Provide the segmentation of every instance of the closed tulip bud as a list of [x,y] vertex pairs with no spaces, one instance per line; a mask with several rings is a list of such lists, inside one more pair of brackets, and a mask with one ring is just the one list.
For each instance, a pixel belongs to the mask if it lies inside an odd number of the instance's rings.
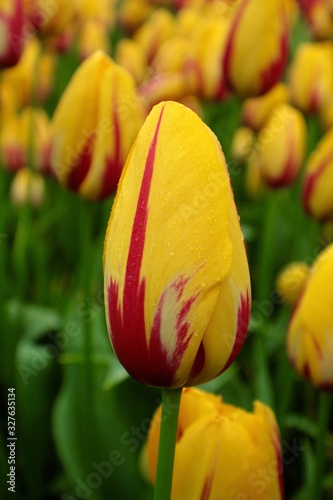
[[23,31],[24,25],[24,21],[22,0],[0,0],[0,7],[0,68],[7,68],[16,65],[20,58],[23,50],[24,42]]
[[[0,83],[0,121],[3,123],[2,128],[3,128],[5,122],[3,121],[8,119],[18,111],[19,105],[18,97],[15,91],[8,81],[7,83],[4,79],[4,81]],[[1,130],[0,133],[1,135]]]
[[155,8],[146,0],[123,0],[117,8],[117,20],[120,25],[124,30],[130,34],[134,32],[149,18]]
[[99,21],[104,23],[108,26],[110,26],[114,20],[115,13],[114,0],[100,0],[97,2],[94,0],[72,0],[74,4],[76,14],[78,18],[80,23],[85,23],[94,20]]
[[259,163],[258,155],[258,151],[254,148],[252,152],[246,162],[245,181],[245,188],[248,195],[250,199],[256,199],[260,197],[264,190],[265,186],[265,182],[263,178]]
[[233,159],[239,162],[244,162],[250,155],[253,149],[255,141],[255,137],[254,133],[252,129],[248,127],[239,127],[235,132],[232,140],[231,151],[231,155]]
[[[173,476],[171,500],[221,499],[226,500],[245,499],[280,500],[284,498],[282,454],[280,435],[275,416],[271,409],[259,401],[255,401],[253,412],[248,412],[240,408],[224,403],[220,397],[193,388],[183,389],[180,407]],[[157,454],[161,418],[161,407],[158,407],[152,420],[145,452],[148,471],[151,481],[155,482]],[[267,471],[267,479],[264,479],[263,471]]]
[[310,156],[305,168],[305,174],[303,184],[303,204],[305,209],[308,214],[320,220],[326,220],[333,217],[333,196],[332,198],[333,187],[333,128],[331,128],[318,143],[315,149]]
[[222,61],[222,56],[225,44],[227,31],[227,24],[226,20],[220,19],[205,19],[199,23],[191,40],[191,49],[185,63],[185,72],[189,81],[191,92],[206,100],[220,100],[225,99],[229,92],[226,86],[225,78]]
[[135,88],[135,84],[130,74],[114,62],[103,51],[97,51],[82,63],[73,76],[58,105],[52,120],[52,166],[61,184],[70,190],[78,192],[82,197],[92,200],[102,199],[114,193],[127,156],[145,116],[142,104],[139,100]]
[[333,390],[333,340],[332,336],[333,326],[333,282],[330,278],[333,274],[333,245],[331,244],[321,253],[313,265],[305,288],[296,306],[289,324],[287,335],[287,352],[292,365],[299,374],[320,389]]
[[72,20],[75,12],[73,2],[67,1],[50,2],[50,0],[23,0],[24,4],[24,10],[26,18],[30,24],[36,31],[39,37],[45,37],[58,35],[64,31],[65,31],[66,27]]
[[309,273],[309,268],[307,264],[303,262],[292,262],[283,268],[280,272],[277,278],[276,283],[276,287],[277,291],[282,299],[286,304],[290,306],[294,306],[297,302],[303,290],[307,280]]
[[158,387],[172,388],[200,384],[217,376],[225,370],[236,357],[245,339],[250,311],[250,278],[244,244],[224,157],[216,137],[195,113],[177,102],[166,102],[155,106],[144,123],[129,156],[120,182],[106,233],[104,252],[104,279],[106,318],[112,345],[117,356],[129,374],[142,383]]
[[177,72],[183,71],[186,58],[191,45],[190,39],[183,36],[174,36],[161,44],[151,64],[152,71],[158,74]]
[[164,41],[170,38],[174,35],[175,27],[175,20],[173,15],[167,10],[162,8],[156,10],[149,18],[136,32],[133,36],[133,39],[139,43],[142,47],[148,64],[152,61],[160,46]]
[[258,132],[264,125],[274,108],[282,104],[288,103],[289,97],[289,89],[284,83],[278,83],[265,94],[259,97],[249,98],[244,101],[242,111],[242,122],[245,126],[249,127]]
[[50,129],[49,118],[43,109],[28,107],[23,109],[20,114],[12,116],[4,126],[2,144],[2,150],[4,165],[10,171],[15,171],[29,164],[33,169],[44,173],[48,173],[50,169]]
[[147,67],[147,63],[144,52],[140,44],[131,39],[122,39],[117,43],[115,51],[115,60],[118,64],[126,69],[132,76],[137,84],[142,83],[146,74]]
[[105,23],[98,20],[93,19],[84,23],[79,32],[78,41],[78,50],[80,59],[83,60],[87,58],[95,52],[95,51],[100,50],[104,51],[106,53],[110,53],[110,45],[108,28]]
[[[53,85],[55,68],[55,54],[45,51],[41,52],[41,44],[36,38],[32,38],[26,44],[20,61],[12,68],[5,71],[3,75],[3,80],[12,86],[16,93],[21,106],[26,106],[37,100],[40,103],[45,101],[49,95]],[[36,80],[36,73],[38,77]]]
[[267,3],[260,0],[242,0],[235,7],[228,33],[224,58],[224,71],[228,87],[241,97],[257,96],[266,92],[280,80],[286,65],[289,48],[289,25],[287,0],[271,0]]
[[260,169],[264,180],[267,185],[273,188],[277,188],[289,186],[296,178],[300,169],[305,155],[306,139],[306,125],[304,117],[298,110],[287,104],[283,104],[275,108],[263,129],[259,133],[256,145]]
[[333,48],[331,44],[327,42],[317,43],[306,42],[299,45],[296,52],[289,71],[289,78],[290,98],[292,103],[298,108],[304,112],[309,113],[316,113],[324,106],[331,96],[333,85]]
[[31,205],[38,208],[43,202],[45,198],[45,186],[44,179],[42,175],[27,168],[21,168],[15,175],[12,181],[10,189],[10,197],[13,203],[17,206]]
[[317,39],[322,40],[328,39],[332,36],[333,32],[333,27],[332,10],[327,0],[298,0],[303,13],[310,29],[312,36]]

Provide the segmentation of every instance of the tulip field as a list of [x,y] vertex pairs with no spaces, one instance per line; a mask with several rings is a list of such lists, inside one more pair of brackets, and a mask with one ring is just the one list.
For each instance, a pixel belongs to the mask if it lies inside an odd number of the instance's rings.
[[333,0],[15,0],[0,0],[0,380],[1,386],[0,499],[27,500],[333,500]]

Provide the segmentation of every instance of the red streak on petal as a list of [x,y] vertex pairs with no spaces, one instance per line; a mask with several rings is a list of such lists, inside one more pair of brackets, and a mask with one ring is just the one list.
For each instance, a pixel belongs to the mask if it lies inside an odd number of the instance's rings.
[[259,93],[264,94],[270,90],[280,79],[285,68],[287,62],[289,49],[289,37],[288,22],[285,15],[284,15],[281,23],[283,27],[280,42],[280,50],[277,58],[271,64],[261,75],[261,80],[262,84]]
[[2,20],[5,26],[6,31],[7,45],[5,52],[0,55],[0,66],[2,69],[11,67],[17,64],[21,56],[24,46],[25,37],[23,35],[24,20],[23,9],[23,5],[21,0],[15,0],[15,4],[12,8],[12,13],[8,16],[0,11],[0,20]]
[[205,355],[204,345],[203,342],[201,342],[195,358],[189,378],[193,380],[194,379],[199,376],[203,369],[204,368],[206,356]]
[[160,341],[159,333],[161,324],[161,312],[158,307],[154,322],[150,345],[147,345],[146,336],[146,328],[144,314],[145,292],[145,279],[140,280],[140,274],[143,256],[149,208],[148,204],[159,131],[164,109],[163,107],[156,127],[154,136],[149,149],[136,209],[133,225],[126,269],[122,309],[119,305],[119,285],[111,279],[108,290],[108,302],[112,345],[118,358],[132,377],[145,384],[167,387],[172,384],[174,374],[163,369],[166,362],[166,354],[163,350]]
[[232,351],[228,359],[226,364],[221,372],[221,373],[227,369],[237,357],[245,340],[248,328],[249,321],[250,317],[250,308],[251,308],[249,291],[247,291],[245,296],[241,295],[240,299],[240,303],[238,311],[237,331],[236,333],[235,340]]
[[70,190],[74,191],[78,191],[81,185],[84,181],[88,173],[89,169],[91,165],[92,158],[92,154],[94,138],[94,134],[92,134],[87,138],[87,142],[80,154],[74,151],[68,154],[75,157],[75,161],[72,166],[67,167],[69,171],[68,176],[66,180],[66,185]]
[[114,151],[112,157],[107,158],[99,196],[99,199],[103,199],[109,196],[116,191],[123,167],[122,160],[120,152],[120,130],[119,117],[114,106],[112,112],[113,123],[114,145]]
[[296,147],[294,138],[291,132],[287,138],[289,142],[287,146],[289,151],[289,155],[281,172],[278,177],[274,177],[264,176],[266,184],[275,189],[289,186],[294,181],[297,176],[298,170],[298,165],[294,155],[294,151]]

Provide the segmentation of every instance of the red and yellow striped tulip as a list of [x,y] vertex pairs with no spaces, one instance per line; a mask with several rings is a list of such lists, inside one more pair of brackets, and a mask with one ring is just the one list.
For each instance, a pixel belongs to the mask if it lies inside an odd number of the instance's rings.
[[242,113],[242,123],[246,126],[251,127],[253,130],[258,131],[264,126],[269,116],[275,107],[288,102],[289,98],[289,89],[284,83],[278,83],[265,94],[261,96],[246,99],[243,104]]
[[276,107],[267,121],[265,126],[260,132],[255,146],[258,152],[258,159],[263,179],[268,186],[275,188],[284,187],[290,185],[296,178],[301,167],[304,158],[306,146],[306,123],[304,118],[300,111],[299,111],[288,104],[284,104]]
[[298,0],[303,13],[310,29],[312,36],[317,39],[322,40],[330,39],[333,34],[333,28],[332,9],[327,0]]
[[23,50],[24,42],[23,30],[24,26],[24,20],[22,0],[0,0],[0,68],[7,68],[16,65],[20,58]]
[[73,76],[58,105],[51,124],[52,142],[52,166],[61,184],[89,200],[103,199],[115,192],[122,169],[129,151],[144,120],[145,113],[137,95],[134,81],[129,73],[111,60],[103,51],[97,51],[82,63]]
[[147,109],[150,110],[155,105],[165,100],[170,100],[179,101],[184,98],[190,93],[187,79],[186,79],[184,74],[175,72],[176,73],[168,73],[161,75],[155,75],[139,87],[138,86],[138,91]]
[[265,2],[261,0],[241,0],[239,4],[235,6],[228,33],[224,58],[224,72],[228,87],[241,97],[249,97],[261,95],[266,92],[278,82],[285,68],[289,49],[289,25],[287,0],[272,0]]
[[317,43],[305,42],[298,46],[289,71],[289,78],[290,98],[292,103],[298,108],[304,112],[309,113],[316,113],[321,109],[332,96],[333,80],[333,48],[330,42],[325,42]]
[[309,215],[320,220],[325,220],[333,217],[333,199],[332,195],[333,189],[333,128],[330,128],[317,145],[315,149],[312,153],[305,167],[305,175],[303,185],[303,204],[306,211]]
[[[223,498],[223,500],[247,499],[260,500],[282,500],[284,496],[282,454],[280,434],[274,414],[270,408],[259,401],[254,402],[254,412],[248,412],[240,408],[224,403],[220,397],[193,388],[183,389],[180,410],[176,446],[171,500],[197,500],[202,499],[213,500]],[[148,475],[153,483],[155,482],[157,455],[161,417],[161,406],[154,415],[149,432],[145,455],[148,468]],[[262,471],[266,471],[265,477]]]
[[296,306],[289,325],[287,335],[287,351],[290,360],[297,373],[308,380],[320,389],[333,390],[333,282],[330,278],[333,274],[333,243],[321,253],[313,265],[305,288]]
[[158,387],[172,388],[199,384],[214,378],[224,371],[236,357],[245,339],[249,319],[251,294],[248,263],[225,160],[217,138],[193,111],[176,102],[163,102],[153,108],[140,131],[126,163],[111,214],[105,239],[104,256],[104,273],[105,305],[108,329],[114,350],[121,363],[132,377],[145,384]]
[[28,165],[34,170],[44,173],[50,173],[50,149],[51,145],[50,126],[49,118],[44,109],[40,108],[26,107],[17,115],[13,115],[5,124],[3,132],[2,147],[3,160],[5,168],[12,172]]
[[226,84],[222,60],[227,32],[227,20],[218,18],[216,19],[205,19],[200,21],[191,39],[191,48],[185,62],[185,72],[189,81],[191,92],[201,98],[208,100],[223,100],[229,93]]
[[75,13],[74,4],[70,1],[64,1],[50,2],[50,0],[23,0],[25,17],[31,26],[35,29],[39,36],[45,37],[58,35],[63,32],[64,32],[68,24],[70,24]]

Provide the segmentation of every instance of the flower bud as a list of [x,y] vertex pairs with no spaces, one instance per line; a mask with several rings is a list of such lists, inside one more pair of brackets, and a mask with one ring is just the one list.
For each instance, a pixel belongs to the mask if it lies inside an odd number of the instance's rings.
[[97,51],[82,63],[73,76],[58,105],[52,121],[52,166],[61,184],[70,190],[76,191],[85,198],[91,200],[102,199],[114,193],[128,153],[144,119],[144,111],[136,93],[135,84],[130,74],[114,62],[103,51]]
[[290,306],[294,306],[299,298],[305,285],[307,279],[309,274],[309,268],[307,264],[303,262],[292,262],[283,268],[278,275],[276,282],[276,289],[280,296],[286,304]]
[[22,0],[2,0],[0,4],[0,68],[3,69],[16,65],[20,58],[24,47],[24,39],[23,35],[24,21]]
[[325,134],[316,146],[315,150],[311,154],[305,167],[305,171],[302,194],[304,208],[308,214],[320,220],[326,220],[333,217],[333,199],[332,195],[333,187],[333,128],[331,128]]
[[297,176],[303,161],[305,153],[306,139],[306,125],[304,117],[298,110],[287,104],[283,104],[275,108],[265,126],[260,132],[255,146],[258,151],[258,156],[259,164],[263,178],[266,184],[273,188],[277,188],[289,186],[293,182]]
[[289,46],[289,25],[287,0],[272,0],[264,2],[260,0],[241,0],[235,7],[228,32],[224,60],[224,72],[228,87],[241,97],[257,96],[265,93],[278,82],[284,70],[287,61]]
[[333,282],[330,278],[333,274],[333,245],[331,244],[320,254],[313,265],[304,290],[293,313],[287,332],[287,352],[290,360],[297,373],[308,380],[320,389],[333,390]]
[[217,376],[225,370],[236,357],[245,339],[250,311],[250,279],[243,239],[224,156],[216,137],[197,115],[183,105],[173,102],[163,102],[153,108],[140,131],[126,163],[112,210],[105,239],[104,254],[104,280],[106,316],[111,342],[118,359],[133,378],[148,385],[170,388],[200,384]]
[[38,207],[43,203],[45,196],[45,186],[44,179],[42,175],[27,168],[21,168],[15,175],[12,181],[10,189],[10,197],[13,203],[17,206],[23,206],[27,204]]

